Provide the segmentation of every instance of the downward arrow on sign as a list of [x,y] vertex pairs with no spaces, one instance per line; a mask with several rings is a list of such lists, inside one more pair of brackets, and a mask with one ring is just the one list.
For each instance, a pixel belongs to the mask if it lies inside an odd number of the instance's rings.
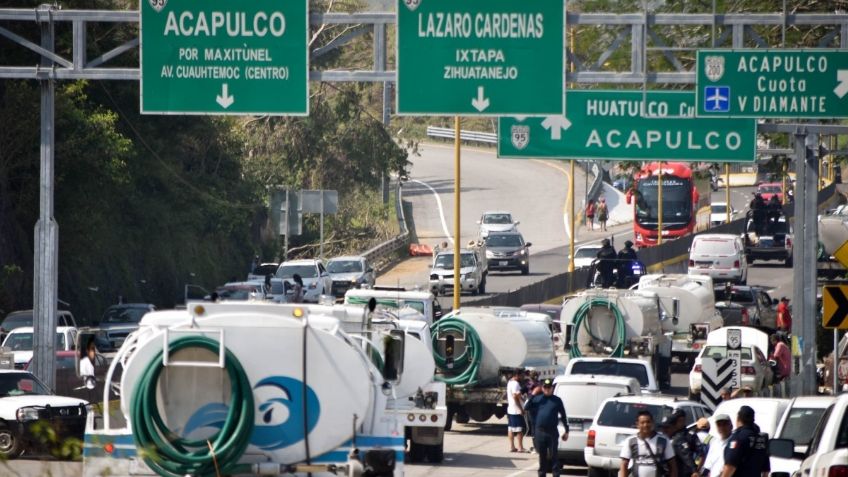
[[488,107],[490,103],[489,99],[485,97],[484,88],[483,86],[479,86],[477,91],[477,97],[471,101],[473,107],[480,112],[484,111]]
[[565,116],[559,115],[552,116],[548,116],[542,121],[541,125],[546,129],[550,130],[551,138],[553,140],[561,140],[561,131],[570,128],[571,123]]
[[834,91],[834,92],[840,99],[844,97],[848,92],[848,70],[837,70],[837,76],[838,84]]
[[235,102],[234,96],[229,95],[228,90],[228,84],[224,83],[222,86],[222,90],[221,94],[216,96],[216,101],[222,108],[226,109]]

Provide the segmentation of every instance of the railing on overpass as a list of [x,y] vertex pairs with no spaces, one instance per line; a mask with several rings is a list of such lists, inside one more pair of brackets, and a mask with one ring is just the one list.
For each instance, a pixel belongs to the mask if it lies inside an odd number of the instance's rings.
[[387,267],[397,255],[397,253],[400,249],[408,247],[410,240],[410,233],[407,225],[403,208],[402,195],[402,182],[399,177],[396,183],[396,198],[395,205],[400,233],[395,237],[377,245],[362,253],[377,272]]
[[[493,145],[497,144],[497,134],[495,133],[480,132],[474,131],[460,130],[460,141]],[[426,132],[427,136],[433,138],[449,140],[453,140],[455,137],[455,130],[452,128],[447,128],[428,126]]]

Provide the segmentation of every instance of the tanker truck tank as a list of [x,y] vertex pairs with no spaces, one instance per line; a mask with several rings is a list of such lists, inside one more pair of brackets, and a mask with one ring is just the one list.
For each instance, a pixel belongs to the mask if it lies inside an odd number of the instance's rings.
[[482,423],[494,415],[500,418],[506,413],[506,385],[510,375],[517,371],[538,372],[540,379],[556,377],[557,371],[550,318],[545,315],[529,313],[510,308],[464,308],[455,311],[437,322],[432,329],[432,340],[437,369],[437,378],[448,384],[448,426],[455,416],[457,422],[466,423],[471,419]]
[[658,379],[663,386],[670,381],[671,341],[664,333],[661,321],[663,317],[660,311],[659,298],[656,293],[637,290],[599,289],[587,289],[567,299],[563,306],[561,321],[566,328],[567,344],[570,359],[584,356],[622,358],[636,358],[650,361]]
[[666,317],[661,321],[663,329],[672,339],[672,356],[678,358],[680,362],[692,364],[706,341],[709,332],[723,326],[722,316],[715,307],[715,296],[712,278],[707,276],[680,274],[653,274],[641,277],[638,286],[638,290],[656,293],[660,300],[661,312]]
[[[129,336],[107,371],[106,382],[111,382],[118,365],[123,368],[120,380],[120,404],[115,418],[111,412],[88,415],[83,456],[83,475],[159,475],[164,476],[273,473],[297,475],[360,472],[364,461],[376,459],[387,475],[403,475],[403,424],[389,415],[387,405],[396,383],[402,380],[405,338],[395,333],[387,335],[380,360],[364,352],[363,342],[342,332],[339,320],[328,314],[314,314],[300,305],[231,302],[227,303],[189,303],[187,309],[152,312],[143,318],[138,331]],[[110,385],[104,388],[104,409],[110,409],[108,402]]]

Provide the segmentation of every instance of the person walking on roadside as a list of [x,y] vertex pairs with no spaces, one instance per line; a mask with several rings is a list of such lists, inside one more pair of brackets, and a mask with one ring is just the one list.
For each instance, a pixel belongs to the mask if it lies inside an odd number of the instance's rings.
[[594,200],[590,199],[587,204],[585,212],[586,218],[586,225],[589,230],[594,230],[594,220],[596,209]]
[[789,307],[789,300],[786,296],[782,296],[777,306],[777,315],[776,324],[779,334],[783,334],[782,338],[786,337],[791,333],[792,325],[792,319]]
[[741,406],[737,414],[737,427],[730,436],[724,451],[724,462],[721,477],[767,477],[770,471],[770,467],[768,451],[768,438],[755,423],[755,410],[749,406]]
[[553,383],[551,379],[545,379],[542,384],[542,393],[534,395],[528,402],[526,408],[527,412],[531,414],[534,425],[534,431],[533,443],[539,458],[539,468],[538,473],[539,477],[544,477],[549,472],[555,477],[560,477],[560,468],[558,456],[558,442],[560,438],[559,434],[558,425],[561,421],[565,431],[561,437],[564,442],[568,439],[569,429],[567,418],[563,402],[558,396],[553,395]]
[[637,415],[637,434],[626,439],[623,443],[620,454],[621,462],[618,477],[678,477],[674,453],[669,439],[655,432],[653,416],[648,410],[641,410]]
[[596,210],[597,217],[602,230],[605,231],[607,230],[607,223],[609,216],[609,210],[604,198],[602,197],[597,205]]
[[726,414],[718,414],[714,416],[715,427],[718,434],[718,438],[708,434],[708,439],[705,443],[708,449],[702,466],[701,473],[702,477],[716,477],[720,476],[724,465],[724,451],[733,428],[731,418]]
[[[522,385],[521,381],[522,373],[517,369],[512,372],[511,378],[507,385],[506,395],[507,403],[508,435],[510,446],[510,452],[515,452],[526,453],[523,444],[523,439],[525,428],[524,411],[522,397]],[[517,436],[518,446],[516,448],[515,441]]]

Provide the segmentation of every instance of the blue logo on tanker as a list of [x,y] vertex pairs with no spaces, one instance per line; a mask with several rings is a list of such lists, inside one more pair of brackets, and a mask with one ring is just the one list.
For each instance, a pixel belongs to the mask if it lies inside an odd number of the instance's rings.
[[[258,403],[257,419],[249,443],[263,450],[274,450],[284,448],[295,444],[304,439],[304,418],[306,419],[307,432],[311,432],[317,424],[320,414],[320,405],[317,394],[307,385],[305,397],[303,382],[289,377],[274,376],[263,379],[254,386],[254,390],[263,389],[263,395],[274,396]],[[194,431],[203,428],[221,429],[225,420],[229,409],[227,405],[222,403],[209,403],[199,408],[188,420],[182,435],[187,436]],[[304,417],[303,410],[305,400],[308,414]]]

